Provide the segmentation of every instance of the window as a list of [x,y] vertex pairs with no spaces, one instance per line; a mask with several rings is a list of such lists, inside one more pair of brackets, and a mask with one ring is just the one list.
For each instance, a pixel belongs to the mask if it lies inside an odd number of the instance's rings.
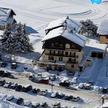
[[63,48],[63,44],[60,44],[60,48]]
[[96,52],[92,52],[91,57],[96,57],[97,55],[97,53]]
[[51,50],[49,52],[51,55]]
[[106,39],[108,39],[108,36],[106,36]]
[[65,53],[62,51],[58,51],[59,56],[60,55],[63,55]]
[[55,50],[50,50],[50,54],[55,54]]
[[51,43],[51,46],[54,47],[54,43]]
[[54,57],[53,56],[49,56],[48,59],[49,60],[54,60]]
[[69,49],[70,48],[70,44],[66,44],[65,47],[65,48]]
[[98,53],[98,58],[103,58],[103,53]]
[[68,61],[71,62],[72,60],[70,57]]
[[63,61],[63,57],[59,57],[59,61]]
[[71,51],[70,53],[70,57],[72,55]]
[[71,65],[72,68],[74,68],[74,65]]
[[68,52],[65,52],[65,56],[68,56]]

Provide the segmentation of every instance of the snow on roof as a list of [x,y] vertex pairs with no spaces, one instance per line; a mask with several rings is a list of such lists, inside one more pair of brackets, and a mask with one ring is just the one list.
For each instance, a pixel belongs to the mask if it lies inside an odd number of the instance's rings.
[[49,39],[54,38],[58,36],[62,36],[61,35],[63,32],[63,27],[58,27],[60,28],[54,29],[47,34],[42,40],[43,41],[45,41]]
[[12,11],[14,16],[15,14],[13,10],[8,8],[4,8],[0,7],[0,25],[3,25],[7,23],[11,23],[9,22],[13,20],[9,19],[8,19]]
[[82,47],[84,47],[86,39],[87,38],[83,36],[76,33],[69,32],[69,31],[64,29],[63,27],[59,27],[59,28],[51,30],[43,39],[42,41],[44,41],[60,36],[62,36],[67,39],[81,46]]
[[79,30],[80,26],[81,26],[80,22],[78,22],[69,18],[70,17],[62,17],[64,18],[60,18],[56,20],[55,20],[50,23],[49,24],[46,28],[47,29],[45,30],[54,28],[60,26],[67,24],[65,25],[70,28],[71,27],[72,28],[76,28],[74,29]]
[[92,40],[93,39],[89,39],[89,40],[85,45],[86,47],[90,47],[92,51],[106,51],[107,47],[107,44],[101,44],[97,42]]
[[67,31],[65,31],[62,35],[63,37],[81,46],[82,47],[84,47],[85,43],[86,40],[83,38],[82,39],[80,35],[75,33],[71,33]]
[[98,28],[98,31],[97,32],[102,35],[108,35],[108,20],[106,20],[102,21],[102,22]]

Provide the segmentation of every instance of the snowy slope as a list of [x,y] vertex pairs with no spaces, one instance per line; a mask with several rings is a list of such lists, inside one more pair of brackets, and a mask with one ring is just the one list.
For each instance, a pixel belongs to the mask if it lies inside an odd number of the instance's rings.
[[96,83],[95,84],[95,85],[104,87],[108,87],[108,54],[103,60],[99,59],[97,59],[93,60],[93,64],[92,64],[90,68],[89,66],[86,70],[85,68],[84,74],[83,72],[79,79],[79,82],[90,82],[88,81]]

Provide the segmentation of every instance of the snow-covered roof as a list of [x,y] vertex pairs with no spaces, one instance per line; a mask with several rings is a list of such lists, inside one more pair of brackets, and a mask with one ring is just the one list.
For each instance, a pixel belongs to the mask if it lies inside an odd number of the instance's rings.
[[89,40],[86,44],[85,46],[88,47],[90,47],[90,50],[93,51],[102,51],[102,52],[107,50],[107,44],[101,44],[92,40],[93,39],[89,39]]
[[64,29],[64,27],[61,27],[54,29],[49,32],[43,39],[42,41],[45,41],[56,37],[61,36],[79,45],[82,47],[84,47],[86,39],[86,37],[73,32],[69,32],[68,30]]
[[101,21],[103,22],[99,25],[98,30],[97,32],[102,35],[108,35],[108,20],[103,20],[105,21]]
[[12,23],[13,19],[12,18],[10,19],[9,17],[12,11],[13,15],[15,15],[14,11],[13,10],[8,8],[4,8],[0,7],[0,25],[4,25],[8,23]]
[[49,24],[46,28],[47,29],[45,30],[50,29],[64,25],[62,26],[66,26],[65,25],[69,28],[73,28],[74,30],[74,28],[78,31],[81,26],[81,23],[77,21],[70,19],[67,15],[67,17],[60,18],[56,20],[55,20],[50,23]]

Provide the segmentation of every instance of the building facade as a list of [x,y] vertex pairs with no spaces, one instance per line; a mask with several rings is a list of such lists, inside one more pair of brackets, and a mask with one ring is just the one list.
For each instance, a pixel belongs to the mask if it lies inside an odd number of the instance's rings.
[[9,27],[13,27],[16,22],[15,18],[14,20],[14,15],[16,15],[14,11],[13,10],[8,8],[4,8],[0,7],[0,30],[4,30],[7,26]]

